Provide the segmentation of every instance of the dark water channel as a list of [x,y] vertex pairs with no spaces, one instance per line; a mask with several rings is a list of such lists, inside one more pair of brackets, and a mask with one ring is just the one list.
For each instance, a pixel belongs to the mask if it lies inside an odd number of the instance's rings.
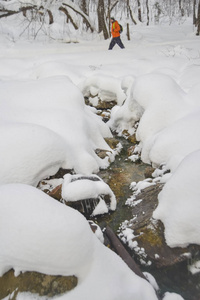
[[108,215],[106,215],[103,217],[97,218],[97,220],[100,225],[104,222],[107,224],[116,232],[122,222],[127,219],[127,220],[131,219],[132,214],[130,209],[125,203],[128,198],[133,194],[130,189],[130,185],[133,181],[137,182],[145,179],[144,172],[148,165],[141,163],[135,163],[131,162],[128,158],[128,149],[132,144],[127,140],[123,138],[117,138],[123,146],[123,148],[120,153],[116,158],[114,162],[111,164],[109,168],[105,170],[101,170],[98,175],[108,184],[114,193],[116,197],[117,201],[117,210]]
[[[108,169],[100,171],[98,175],[108,184],[116,196],[117,200],[117,210],[114,212],[107,215],[95,218],[95,220],[102,229],[108,224],[116,234],[121,223],[126,220],[130,220],[132,217],[132,209],[125,204],[126,200],[132,195],[132,191],[130,189],[130,183],[134,181],[137,182],[145,179],[144,172],[148,166],[141,162],[139,163],[134,163],[127,159],[128,156],[127,151],[132,144],[127,140],[123,138],[117,138],[123,146],[121,153],[117,156],[115,160]],[[182,296],[186,300],[200,300],[200,273],[193,275],[188,270],[188,265],[191,264],[191,259],[188,260],[169,267],[165,267],[161,268],[140,266],[141,270],[148,272],[153,275],[159,285],[161,298],[165,292],[172,292],[177,293]],[[197,259],[200,259],[200,253],[197,253]],[[133,257],[134,256],[129,249],[127,249]]]

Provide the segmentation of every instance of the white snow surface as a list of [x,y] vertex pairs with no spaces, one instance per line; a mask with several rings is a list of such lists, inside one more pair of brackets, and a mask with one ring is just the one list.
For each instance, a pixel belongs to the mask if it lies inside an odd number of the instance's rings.
[[[200,192],[199,187],[200,175],[199,171],[200,159],[200,149],[186,156],[175,172],[167,182],[159,195],[159,204],[152,216],[161,220],[165,225],[165,237],[168,245],[172,247],[181,246],[187,246],[189,243],[200,244],[200,234],[199,236],[200,228],[199,218],[200,208]],[[195,176],[188,176],[188,174],[195,174]],[[185,236],[185,235],[187,235],[187,240]]]
[[183,297],[175,293],[172,293],[166,292],[164,296],[163,300],[185,300],[182,298]]
[[[93,233],[86,219],[77,211],[55,200],[36,188],[29,185],[19,184],[10,184],[0,186],[0,240],[5,242],[0,244],[0,275],[2,275],[12,267],[15,271],[16,276],[21,271],[36,271],[47,274],[54,275],[74,275],[78,277],[78,286],[70,292],[61,296],[57,296],[53,299],[65,300],[66,299],[84,299],[82,300],[94,299],[99,300],[103,299],[108,300],[130,300],[134,297],[143,300],[155,300],[157,299],[154,289],[149,283],[132,272],[122,259],[101,243],[97,237]],[[17,300],[26,299],[35,299],[36,295],[31,296],[28,292],[17,295]]]
[[[100,214],[107,213],[109,207],[112,211],[116,209],[116,198],[114,194],[110,188],[99,176],[95,176],[97,180],[92,180],[88,178],[87,180],[87,178],[80,180],[81,176],[80,175],[76,175],[66,174],[64,177],[64,181],[62,185],[62,197],[67,203],[68,201],[72,202],[80,200],[88,199],[92,198],[96,199],[100,196],[107,195],[110,197],[110,203],[108,208],[104,200],[101,199],[100,203],[98,205],[95,209],[94,215]],[[81,190],[81,195],[80,193]]]
[[[0,159],[0,187],[2,195],[0,202],[0,215],[5,209],[10,219],[4,215],[0,222],[10,225],[9,240],[5,235],[5,230],[1,228],[0,260],[2,273],[13,266],[17,271],[33,268],[59,274],[66,271],[60,261],[58,265],[47,259],[41,262],[35,253],[43,250],[35,243],[29,258],[26,239],[31,233],[36,241],[42,241],[44,250],[49,244],[52,249],[49,258],[57,255],[54,240],[54,236],[65,247],[63,227],[59,234],[61,225],[57,221],[53,229],[55,210],[61,214],[61,220],[65,223],[62,216],[68,211],[61,212],[60,205],[40,194],[35,188],[27,191],[27,185],[36,186],[40,180],[55,173],[61,167],[74,169],[75,173],[86,174],[96,173],[101,168],[106,168],[109,164],[108,159],[101,160],[95,153],[95,149],[99,148],[111,151],[103,138],[112,136],[109,127],[121,133],[126,128],[131,134],[136,131],[143,161],[157,166],[165,164],[172,174],[165,178],[165,186],[159,197],[159,204],[154,214],[155,218],[161,219],[164,224],[166,241],[171,247],[188,245],[190,243],[200,243],[199,237],[200,229],[200,207],[199,203],[200,189],[199,181],[200,173],[199,135],[200,103],[200,87],[199,83],[200,65],[199,37],[196,36],[191,19],[180,26],[174,24],[158,26],[134,26],[131,30],[131,41],[127,41],[124,34],[122,38],[126,48],[122,50],[116,47],[111,51],[107,51],[109,42],[89,36],[87,42],[80,38],[76,44],[67,44],[54,40],[30,41],[26,39],[16,39],[17,19],[13,16],[13,25],[4,19],[0,20],[1,35],[0,40],[0,128],[1,136]],[[74,292],[64,295],[62,299],[93,299],[94,294],[101,299],[121,299],[115,293],[126,295],[123,299],[135,298],[148,300],[156,298],[152,291],[149,297],[149,285],[130,272],[122,262],[115,269],[116,255],[93,240],[87,228],[85,237],[79,238],[86,247],[74,253],[82,255],[86,261],[78,266],[72,253],[72,263],[69,268],[74,273],[87,275]],[[118,105],[112,109],[110,121],[106,124],[96,115],[95,110],[85,106],[82,91],[87,91],[91,83],[91,93],[111,100],[115,96]],[[80,226],[87,227],[83,218],[78,214],[70,210],[70,214],[81,221],[74,222],[70,216],[74,230],[81,232]],[[35,230],[42,226],[44,232],[34,231],[35,223],[29,216],[31,211],[26,204],[29,198],[34,207],[34,216],[38,223]],[[16,243],[9,258],[5,259],[4,243]],[[68,240],[69,248],[75,243],[78,248],[76,234],[71,233]],[[24,207],[24,212],[20,221],[13,208]],[[16,241],[14,234],[18,225],[22,230],[22,237]],[[16,184],[20,184],[20,193],[26,197],[16,197]],[[104,284],[99,285],[98,292],[94,291],[102,277],[106,278]],[[106,279],[110,280],[110,287],[106,291]],[[50,230],[54,230],[53,239],[49,238]],[[32,296],[19,295],[21,300]],[[93,253],[89,263],[87,254]],[[135,121],[139,121],[138,127],[134,128]],[[42,214],[41,210],[48,211],[48,215]],[[42,240],[45,231],[48,237]],[[89,295],[88,285],[92,289]],[[109,271],[102,270],[108,266]],[[34,200],[39,204],[34,206]]]
[[[60,167],[67,168],[71,168],[78,172],[85,174],[90,174],[98,171],[100,166],[103,167],[109,166],[107,160],[103,161],[93,152],[97,148],[111,150],[102,137],[112,137],[109,129],[104,123],[99,121],[97,116],[89,108],[84,105],[83,97],[77,87],[65,76],[53,76],[49,78],[34,80],[22,80],[0,81],[1,94],[0,101],[1,108],[0,115],[0,129],[3,133],[2,138],[3,149],[1,149],[0,163],[3,167],[0,179],[0,183],[22,182],[35,185],[42,178],[55,174]],[[30,171],[27,178],[27,167]],[[8,161],[7,157],[9,157],[9,165]]]
[[93,237],[90,229],[84,217],[76,211],[60,203],[34,187],[22,184],[9,184],[0,186],[0,204],[1,202],[0,219],[0,238],[3,242],[0,246],[0,276],[13,266],[16,276],[21,271],[36,271],[47,274],[58,275],[56,274],[69,275],[74,274],[82,277],[89,262],[92,258],[93,252]]

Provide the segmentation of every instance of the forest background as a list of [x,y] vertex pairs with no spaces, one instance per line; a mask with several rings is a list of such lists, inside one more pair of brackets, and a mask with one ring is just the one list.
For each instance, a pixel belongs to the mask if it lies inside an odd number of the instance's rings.
[[[0,32],[5,33],[12,39],[16,39],[19,37],[27,37],[30,39],[34,39],[45,36],[50,39],[60,39],[69,42],[77,42],[79,38],[88,39],[88,33],[93,38],[110,39],[110,17],[113,16],[121,22],[128,40],[131,40],[131,35],[132,25],[144,24],[148,26],[158,24],[168,23],[169,25],[175,22],[181,25],[187,18],[191,18],[197,34],[200,35],[200,1],[196,0],[103,0],[36,0],[12,0],[10,1],[0,0],[0,19],[4,18],[7,22],[3,26],[1,21]],[[15,21],[18,29],[18,36],[16,36],[16,27],[15,31],[7,25],[10,18]]]

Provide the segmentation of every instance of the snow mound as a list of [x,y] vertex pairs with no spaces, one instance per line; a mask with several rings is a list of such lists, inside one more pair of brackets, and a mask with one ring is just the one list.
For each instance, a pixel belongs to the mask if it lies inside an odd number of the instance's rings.
[[[96,148],[107,150],[112,154],[112,151],[105,141],[104,137],[111,137],[112,135],[107,125],[89,108],[84,103],[83,96],[75,85],[65,76],[58,76],[37,80],[7,81],[0,81],[0,87],[1,91],[0,102],[1,107],[0,116],[1,122],[0,127],[1,133],[1,142],[3,146],[0,150],[0,165],[4,165],[4,172],[6,176],[0,178],[0,183],[18,182],[36,185],[36,175],[38,175],[38,181],[44,176],[50,175],[60,167],[68,169],[74,169],[76,173],[90,174],[98,171],[100,167],[104,168],[109,165],[108,158],[100,159],[95,152]],[[27,169],[30,171],[27,177]],[[5,161],[10,162],[5,165]]]
[[30,184],[34,186],[42,179],[55,174],[62,165],[65,160],[66,155],[65,144],[62,138],[47,128],[38,125],[23,123],[0,123],[1,146],[0,153],[1,151],[0,160],[1,169],[0,178],[0,184],[10,183],[12,182]]
[[[92,177],[85,178],[81,175],[77,174],[77,175],[66,174],[64,177],[64,181],[62,185],[62,197],[66,202],[70,201],[71,202],[88,199],[95,198],[99,198],[100,200],[95,209],[93,212],[93,215],[97,215],[101,214],[106,213],[110,210],[112,210],[112,211],[116,209],[116,198],[114,194],[110,188],[99,176],[95,175],[91,178]],[[110,199],[110,201],[109,205],[106,204],[103,198],[104,195],[108,195]]]
[[79,84],[80,89],[81,89],[84,96],[96,96],[103,101],[109,102],[110,101],[116,101],[118,105],[122,104],[126,97],[121,87],[121,80],[116,78],[105,76],[96,75],[91,77],[86,78],[83,82]]
[[188,155],[180,164],[174,173],[167,182],[159,195],[159,204],[153,214],[153,218],[160,219],[164,223],[165,229],[165,237],[167,244],[171,247],[184,247],[191,243],[192,244],[200,244],[200,224],[199,220],[200,208],[200,190],[199,186],[200,176],[199,170],[200,160],[200,149]]
[[0,249],[0,274],[1,276],[11,268],[15,270],[16,276],[21,271],[35,271],[52,275],[72,275],[81,276],[89,266],[92,259],[93,247],[93,236],[90,228],[84,217],[75,210],[62,204],[35,188],[28,185],[18,184],[9,184],[0,186],[0,238],[1,242]]
[[[56,201],[44,193],[31,186],[20,184],[9,184],[0,186],[0,275],[2,275],[11,268],[14,268],[16,276],[21,271],[35,271],[54,275],[76,275],[78,278],[78,286],[73,290],[61,296],[57,296],[53,299],[65,300],[63,299],[76,300],[78,299],[87,300],[93,299],[98,300],[131,300],[135,298],[142,300],[157,300],[155,292],[152,286],[145,280],[136,275],[116,254],[102,244],[99,240],[93,233],[86,219],[78,212]],[[22,293],[17,296],[18,300],[25,300],[35,299],[35,295],[28,293]],[[41,299],[38,295],[36,299]]]
[[185,300],[178,294],[174,293],[166,292],[164,296],[163,300]]

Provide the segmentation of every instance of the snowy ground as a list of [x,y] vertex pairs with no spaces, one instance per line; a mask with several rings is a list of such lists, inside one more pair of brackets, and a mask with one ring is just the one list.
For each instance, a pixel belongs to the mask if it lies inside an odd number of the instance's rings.
[[[122,36],[126,49],[122,50],[115,46],[114,50],[108,52],[109,41],[89,40],[76,43],[18,41],[14,42],[1,35],[0,52],[0,108],[0,130],[1,134],[0,165],[0,238],[2,242],[0,246],[0,271],[2,275],[10,267],[16,268],[16,273],[22,270],[37,270],[49,273],[66,274],[69,270],[80,277],[81,283],[75,292],[64,295],[61,299],[92,299],[96,288],[99,299],[133,299],[133,295],[140,300],[157,299],[150,285],[138,278],[113,254],[87,233],[83,242],[85,251],[75,251],[71,265],[63,269],[62,260],[59,265],[50,264],[55,253],[59,235],[54,231],[48,235],[42,253],[37,252],[43,236],[39,236],[34,224],[30,223],[25,227],[22,235],[15,238],[14,231],[21,226],[21,221],[25,215],[24,224],[30,220],[33,212],[38,213],[37,222],[43,224],[45,233],[55,213],[58,219],[62,204],[53,209],[54,203],[35,188],[39,180],[53,174],[61,167],[74,169],[76,173],[89,174],[97,172],[99,168],[106,168],[109,164],[108,159],[100,160],[94,152],[96,148],[111,150],[104,141],[104,137],[112,136],[109,126],[120,134],[125,128],[132,134],[134,122],[140,120],[136,134],[143,161],[158,167],[163,164],[163,171],[159,175],[166,184],[159,196],[159,204],[153,216],[162,220],[165,226],[165,235],[167,244],[172,247],[183,246],[193,243],[200,244],[200,203],[199,172],[200,158],[200,83],[200,58],[199,37],[195,36],[192,22],[181,26],[133,27],[131,42],[126,41],[125,32]],[[108,100],[117,99],[118,105],[112,110],[111,119],[108,124],[104,124],[94,111],[84,105],[83,95],[89,92]],[[69,236],[72,240],[72,247],[78,247],[76,240],[82,237],[80,227],[85,221],[77,215],[77,222]],[[29,194],[41,201],[39,209],[31,199],[31,206],[26,205]],[[13,218],[10,208],[23,211],[22,218]],[[66,244],[59,254],[64,262],[73,253],[64,251]],[[76,264],[76,256],[82,253],[86,265]],[[36,241],[30,256],[29,238]],[[60,240],[65,233],[61,223],[56,230],[60,231]],[[167,293],[165,299],[180,299],[175,295]],[[49,244],[52,251],[46,258],[44,253]],[[93,259],[87,261],[87,250],[92,251]],[[6,243],[10,243],[11,254],[5,251]],[[88,296],[88,285],[93,286],[95,290]],[[29,295],[21,294],[18,299],[31,299]],[[15,209],[11,206],[13,199],[20,204]],[[39,210],[44,211],[48,210],[48,218],[43,216]],[[12,225],[9,229],[9,239],[6,224],[10,224],[12,219]],[[100,277],[106,274],[106,267],[108,276],[101,282]],[[170,173],[163,175],[165,169],[170,169]],[[109,282],[108,291],[102,288]],[[118,265],[118,273],[111,268]],[[117,296],[113,290],[113,284],[117,290]],[[47,259],[44,263],[38,257]],[[66,216],[71,212],[65,211]],[[114,159],[113,152],[110,159]]]

